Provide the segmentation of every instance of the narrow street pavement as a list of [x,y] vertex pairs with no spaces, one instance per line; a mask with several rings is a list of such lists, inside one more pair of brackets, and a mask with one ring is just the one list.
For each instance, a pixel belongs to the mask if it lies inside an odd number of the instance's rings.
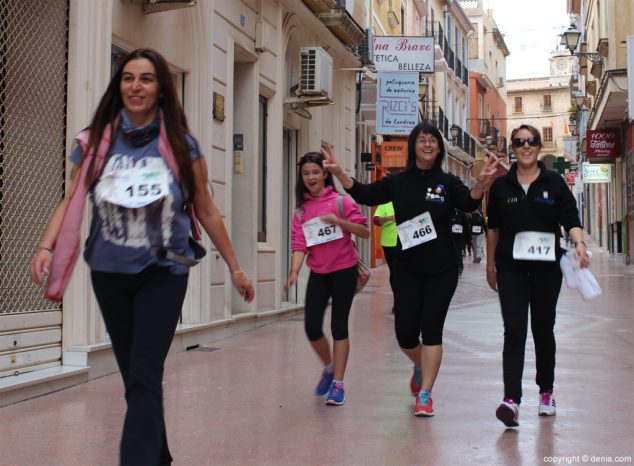
[[[634,458],[634,317],[634,267],[624,268],[621,259],[596,250],[591,268],[605,292],[599,298],[585,303],[576,292],[563,288],[559,303],[556,330],[558,350],[555,388],[557,417],[538,418],[533,347],[529,337],[519,429],[506,429],[495,417],[495,410],[502,397],[502,323],[496,294],[489,290],[484,277],[485,264],[472,264],[470,256],[465,259],[465,269],[445,325],[443,366],[433,393],[435,418],[414,418],[414,399],[407,389],[412,368],[395,343],[391,299],[385,266],[375,270],[369,285],[355,300],[351,317],[351,354],[345,381],[347,401],[343,407],[327,407],[312,394],[321,369],[304,335],[302,315],[295,316],[225,340],[210,342],[205,349],[169,355],[164,382],[167,429],[175,465],[476,465],[607,464]],[[115,465],[118,459],[118,444],[124,411],[122,385],[118,373],[74,387],[0,409],[0,465]]]

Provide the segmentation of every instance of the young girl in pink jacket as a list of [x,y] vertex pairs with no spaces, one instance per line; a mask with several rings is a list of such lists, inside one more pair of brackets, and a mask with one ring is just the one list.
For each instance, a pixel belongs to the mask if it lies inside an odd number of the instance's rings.
[[[356,289],[358,276],[357,263],[359,258],[350,234],[365,238],[370,236],[366,218],[352,199],[337,192],[331,174],[323,168],[323,154],[315,152],[309,152],[302,156],[298,164],[299,169],[296,188],[297,211],[292,222],[292,256],[290,273],[285,285],[286,290],[296,283],[299,271],[306,257],[306,262],[311,271],[308,281],[305,300],[305,331],[314,350],[325,366],[316,389],[317,396],[328,395],[326,404],[336,406],[345,403],[343,380],[349,353],[348,318]],[[323,318],[330,298],[332,302],[331,311],[331,329],[333,340],[333,350],[331,354],[329,341],[322,331]]]

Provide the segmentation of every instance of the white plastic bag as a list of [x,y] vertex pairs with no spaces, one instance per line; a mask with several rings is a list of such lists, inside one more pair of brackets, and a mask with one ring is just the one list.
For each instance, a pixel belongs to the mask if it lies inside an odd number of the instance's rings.
[[[581,296],[585,300],[589,300],[602,294],[602,291],[591,271],[587,268],[581,268],[578,261],[574,256],[574,251],[568,251],[560,260],[561,269],[567,286],[572,289],[577,289]],[[588,251],[588,256],[591,257],[592,253]]]

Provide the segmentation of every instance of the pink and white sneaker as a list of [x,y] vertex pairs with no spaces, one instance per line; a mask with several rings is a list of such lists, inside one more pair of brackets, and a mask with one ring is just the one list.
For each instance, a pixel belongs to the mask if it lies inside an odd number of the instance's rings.
[[556,403],[555,399],[553,395],[553,390],[551,389],[539,394],[539,403],[538,414],[541,416],[552,416],[556,415]]
[[496,417],[508,427],[519,427],[518,417],[519,419],[519,406],[510,398],[505,398],[501,404],[498,407],[496,411]]

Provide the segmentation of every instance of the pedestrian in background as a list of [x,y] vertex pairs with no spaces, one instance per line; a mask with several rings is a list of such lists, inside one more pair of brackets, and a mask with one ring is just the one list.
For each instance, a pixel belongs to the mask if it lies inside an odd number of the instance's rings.
[[414,415],[430,417],[434,415],[431,393],[440,368],[442,356],[442,333],[447,312],[458,282],[458,259],[452,239],[450,218],[454,208],[473,210],[480,205],[485,190],[493,180],[499,160],[488,159],[474,187],[470,191],[457,177],[441,170],[445,152],[443,137],[437,128],[427,123],[421,123],[412,130],[408,139],[408,159],[405,171],[370,184],[363,184],[349,177],[339,165],[331,148],[322,151],[326,158],[325,166],[341,183],[357,202],[368,205],[377,205],[392,201],[399,235],[394,273],[394,293],[396,305],[395,324],[396,336],[400,347],[415,366],[410,382],[411,393],[416,399]]
[[464,258],[466,254],[467,240],[468,221],[465,213],[456,208],[453,210],[451,218],[451,235],[455,248],[459,263],[459,275],[462,275],[464,268]]
[[[298,164],[298,174],[295,192],[297,210],[292,221],[292,247],[291,269],[284,287],[287,292],[296,282],[305,257],[310,271],[305,298],[305,331],[313,349],[324,365],[323,371],[316,389],[316,396],[327,396],[326,404],[336,406],[345,403],[344,377],[350,349],[348,326],[349,315],[357,285],[358,274],[357,265],[359,257],[351,237],[352,233],[360,238],[368,238],[370,234],[365,216],[352,199],[337,192],[331,174],[323,168],[324,156],[318,152],[310,152],[303,155]],[[324,316],[329,300],[331,300],[331,330],[333,341],[333,349],[331,353],[329,340],[322,331]]]
[[90,268],[93,288],[102,313],[124,384],[127,407],[120,447],[120,464],[125,465],[171,464],[172,458],[168,446],[164,421],[162,383],[165,360],[176,329],[187,287],[189,267],[196,264],[202,249],[190,240],[191,222],[185,206],[193,206],[196,216],[229,267],[234,286],[247,302],[254,298],[253,287],[237,261],[220,213],[209,192],[206,163],[197,142],[190,133],[167,62],[159,53],[150,49],[139,49],[130,53],[124,58],[101,99],[89,127],[77,136],[78,144],[71,153],[71,187],[51,218],[30,267],[30,273],[34,281],[41,286],[45,274],[49,274],[46,295],[49,299],[61,300],[79,251],[79,235],[85,199],[89,195],[93,203],[91,228],[85,246],[84,257]]
[[472,246],[473,254],[473,263],[480,263],[482,258],[482,247],[486,229],[483,217],[479,210],[474,210],[469,217],[469,227]]
[[[389,274],[389,281],[392,292],[394,291],[393,274],[394,264],[397,248],[397,230],[395,220],[393,204],[389,202],[379,206],[374,213],[373,221],[375,225],[382,227],[381,234],[381,244],[385,259],[388,266]],[[395,313],[395,304],[392,308],[392,313]]]
[[581,267],[588,267],[589,261],[575,199],[562,177],[556,172],[547,170],[538,157],[542,145],[539,131],[532,126],[523,124],[511,132],[512,148],[517,160],[507,174],[497,179],[491,187],[488,206],[487,257],[487,280],[490,287],[498,292],[504,325],[503,372],[504,386],[504,397],[496,412],[497,418],[509,427],[519,426],[519,408],[522,398],[522,381],[529,310],[536,357],[536,382],[539,388],[539,415],[551,416],[556,414],[556,405],[553,392],[556,348],[554,329],[557,303],[562,281],[562,272],[559,264],[563,251],[560,245],[561,225],[568,231],[575,247],[575,256],[580,262]]

